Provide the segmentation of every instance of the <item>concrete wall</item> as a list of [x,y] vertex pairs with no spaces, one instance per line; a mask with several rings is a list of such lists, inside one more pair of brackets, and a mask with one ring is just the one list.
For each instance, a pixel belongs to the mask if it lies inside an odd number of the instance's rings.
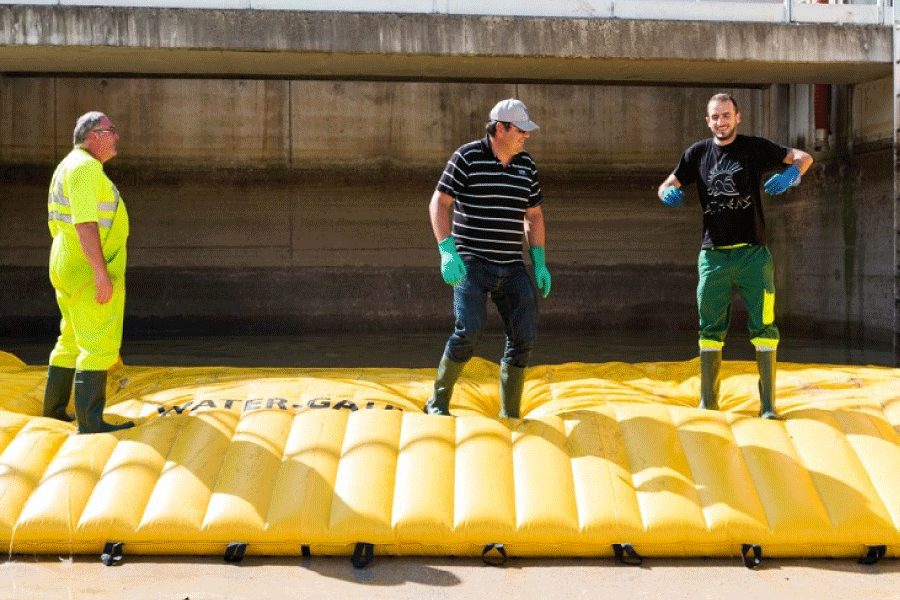
[[[132,266],[250,267],[431,266],[437,258],[425,208],[445,162],[456,146],[482,135],[487,113],[496,99],[515,95],[528,100],[535,120],[543,126],[528,142],[543,174],[554,262],[609,265],[679,262],[691,256],[696,229],[690,219],[670,230],[671,214],[660,212],[654,193],[660,175],[674,165],[682,149],[703,135],[702,108],[711,90],[640,87],[369,82],[48,78],[4,78],[1,85],[3,125],[0,129],[0,160],[17,173],[35,172],[4,197],[27,196],[27,217],[0,232],[3,265],[45,265],[43,213],[47,172],[71,149],[71,129],[76,116],[93,107],[104,106],[121,132],[120,155],[106,167],[119,185],[134,222],[130,258]],[[757,131],[768,110],[762,91],[735,91],[747,108],[746,127]],[[680,239],[661,253],[656,236],[622,237],[622,227],[655,227],[644,220],[662,219],[660,226]]]
[[[776,83],[860,83],[891,75],[892,44],[891,27],[854,24],[842,5],[806,7],[816,10],[837,9],[838,23],[745,23],[726,21],[668,21],[633,18],[542,18],[433,14],[171,9],[131,7],[0,5],[0,70],[10,72],[143,74],[148,75],[312,78],[357,80],[368,79],[565,82],[668,82],[679,86],[694,83],[761,85]],[[706,10],[712,19],[744,13],[724,5],[705,10],[698,2],[681,2],[678,12]],[[657,2],[657,17],[675,11]],[[505,12],[503,6],[490,4],[489,11]],[[780,16],[784,6],[768,4]],[[512,3],[507,4],[542,6],[552,3]]]
[[[802,5],[795,1],[791,11],[785,10],[784,0],[716,0],[716,5],[712,8],[694,0],[670,1],[666,2],[639,0],[553,0],[546,2],[519,2],[512,0],[497,0],[488,4],[475,0],[102,0],[105,6],[207,9],[235,9],[263,11],[275,10],[304,11],[443,14],[507,16],[539,16],[573,18],[661,19],[680,20],[716,20],[720,14],[727,14],[730,21],[765,22],[865,23],[878,24],[890,24],[890,18],[874,7],[878,0],[850,0],[825,4]],[[98,4],[97,0],[28,0],[25,4],[89,6]],[[0,4],[22,4],[21,0],[0,0]]]
[[776,261],[776,287],[780,313],[787,315],[792,328],[822,335],[842,336],[858,344],[871,342],[888,343],[893,325],[893,201],[892,154],[888,147],[850,156],[826,160],[815,166],[813,172],[804,178],[803,186],[782,201],[774,200],[769,205],[768,216],[773,238],[772,245]]
[[852,105],[852,131],[854,142],[860,144],[884,142],[891,139],[893,127],[893,103],[891,99],[893,94],[893,79],[888,77],[854,86]]
[[[49,239],[45,223],[46,189],[53,166],[69,150],[75,117],[89,109],[104,108],[121,131],[120,155],[106,168],[124,196],[131,218],[128,324],[132,331],[154,329],[272,332],[337,328],[450,328],[450,292],[437,273],[438,257],[427,217],[427,203],[445,160],[458,145],[481,135],[488,110],[497,99],[514,95],[526,100],[541,128],[527,144],[541,170],[548,230],[548,261],[554,276],[553,294],[541,304],[544,327],[695,328],[696,266],[700,215],[693,195],[682,209],[666,209],[655,197],[656,187],[688,144],[707,135],[702,111],[712,88],[536,84],[64,77],[0,78],[0,224],[0,264],[6,284],[0,290],[0,326],[3,334],[52,331],[56,311],[46,274]],[[818,164],[799,191],[769,209],[779,281],[778,314],[788,328],[831,326],[836,332],[890,329],[892,304],[884,292],[893,272],[884,263],[891,233],[880,231],[890,208],[890,164],[882,149],[851,160],[837,158]],[[742,131],[782,137],[780,95],[773,89],[733,89],[743,108]]]
[[[775,255],[779,313],[785,315],[792,328],[820,335],[841,336],[858,346],[867,343],[889,343],[894,325],[893,291],[894,281],[893,213],[894,197],[892,142],[892,80],[888,78],[844,88],[834,85],[832,92],[831,147],[815,154],[817,162],[804,179],[802,186],[782,197],[769,199],[768,214],[772,250]],[[811,118],[803,128],[802,112],[812,115],[812,95],[793,92],[803,99],[793,101],[790,110],[795,122],[788,129],[798,137],[812,138]]]
[[[545,167],[566,170],[618,170],[622,168],[669,168],[684,146],[707,134],[703,121],[705,100],[719,88],[662,88],[643,86],[317,81],[52,77],[0,77],[0,159],[5,164],[53,164],[70,150],[72,127],[78,115],[94,107],[104,107],[121,130],[120,155],[112,164],[160,168],[312,168],[393,166],[428,170],[441,165],[459,144],[482,135],[488,112],[497,99],[512,96],[527,99],[534,120],[544,125],[527,145]],[[744,127],[755,131],[766,125],[772,108],[764,91],[732,90],[742,104]]]

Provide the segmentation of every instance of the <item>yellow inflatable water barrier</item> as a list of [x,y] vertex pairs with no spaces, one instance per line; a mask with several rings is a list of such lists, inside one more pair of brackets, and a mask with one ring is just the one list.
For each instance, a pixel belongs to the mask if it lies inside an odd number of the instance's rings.
[[511,555],[609,556],[624,547],[645,556],[736,556],[757,545],[768,556],[897,556],[900,549],[900,370],[886,368],[780,364],[776,390],[782,422],[757,419],[756,363],[726,362],[722,368],[721,413],[693,408],[699,395],[698,362],[542,365],[528,370],[520,420],[498,420],[498,365],[476,358],[468,364],[452,398],[453,418],[425,415],[421,410],[431,391],[435,369],[341,369],[121,368],[111,377],[106,419],[134,419],[138,427],[113,434],[76,435],[74,425],[40,417],[45,371],[0,352],[0,546],[12,553],[97,553],[117,542],[133,554],[222,554],[236,547],[250,555],[348,554],[362,548],[377,554],[478,555],[493,547]]

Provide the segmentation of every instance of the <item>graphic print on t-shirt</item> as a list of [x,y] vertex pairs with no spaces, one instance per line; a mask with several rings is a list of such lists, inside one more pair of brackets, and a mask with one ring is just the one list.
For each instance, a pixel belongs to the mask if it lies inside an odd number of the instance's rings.
[[737,190],[733,175],[744,168],[736,161],[724,159],[711,169],[708,176],[707,185],[709,200],[704,210],[706,214],[713,214],[725,210],[741,210],[752,206],[752,197],[741,197]]

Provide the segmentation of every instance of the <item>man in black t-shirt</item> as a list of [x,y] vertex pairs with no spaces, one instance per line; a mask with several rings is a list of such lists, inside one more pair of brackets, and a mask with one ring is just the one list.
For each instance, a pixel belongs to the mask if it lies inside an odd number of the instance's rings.
[[674,172],[659,186],[658,196],[668,206],[678,206],[684,201],[681,187],[696,182],[703,215],[702,243],[698,263],[699,280],[698,291],[701,385],[700,408],[718,409],[718,376],[721,363],[721,353],[730,320],[730,301],[733,288],[737,289],[748,311],[751,340],[755,347],[759,371],[760,417],[777,418],[774,401],[776,351],[779,335],[774,319],[774,269],[772,257],[766,245],[764,217],[759,187],[763,174],[783,165],[790,165],[783,171],[772,176],[764,185],[768,194],[779,194],[796,185],[814,161],[810,155],[800,150],[781,146],[763,138],[736,134],[741,115],[736,102],[729,94],[716,94],[708,101],[706,121],[714,136],[696,143],[686,150]]
[[431,223],[441,256],[441,272],[446,283],[454,287],[455,328],[447,343],[439,365],[433,393],[425,408],[426,413],[450,416],[449,405],[454,386],[465,364],[472,356],[487,320],[486,309],[488,296],[494,301],[505,325],[506,345],[500,371],[500,417],[518,418],[525,371],[536,333],[537,305],[534,286],[526,270],[522,255],[523,239],[527,237],[536,281],[545,298],[550,290],[551,279],[545,263],[545,234],[541,192],[534,160],[523,150],[526,139],[538,127],[530,118],[524,103],[514,98],[498,102],[490,112],[486,137],[461,146],[450,158],[433,194],[429,208]]

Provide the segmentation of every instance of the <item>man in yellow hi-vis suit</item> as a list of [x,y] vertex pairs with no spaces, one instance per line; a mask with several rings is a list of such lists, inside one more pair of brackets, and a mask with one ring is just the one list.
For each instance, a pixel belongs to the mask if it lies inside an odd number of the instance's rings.
[[131,421],[117,426],[104,421],[103,414],[108,369],[117,362],[121,343],[125,293],[126,241],[129,231],[128,215],[117,189],[103,171],[103,164],[117,154],[118,133],[108,117],[101,112],[89,112],[78,118],[73,135],[74,148],[56,168],[50,186],[48,204],[48,224],[53,239],[49,265],[50,278],[62,316],[58,341],[50,356],[43,415],[71,422],[65,410],[73,393],[79,433],[107,432],[134,426]]

